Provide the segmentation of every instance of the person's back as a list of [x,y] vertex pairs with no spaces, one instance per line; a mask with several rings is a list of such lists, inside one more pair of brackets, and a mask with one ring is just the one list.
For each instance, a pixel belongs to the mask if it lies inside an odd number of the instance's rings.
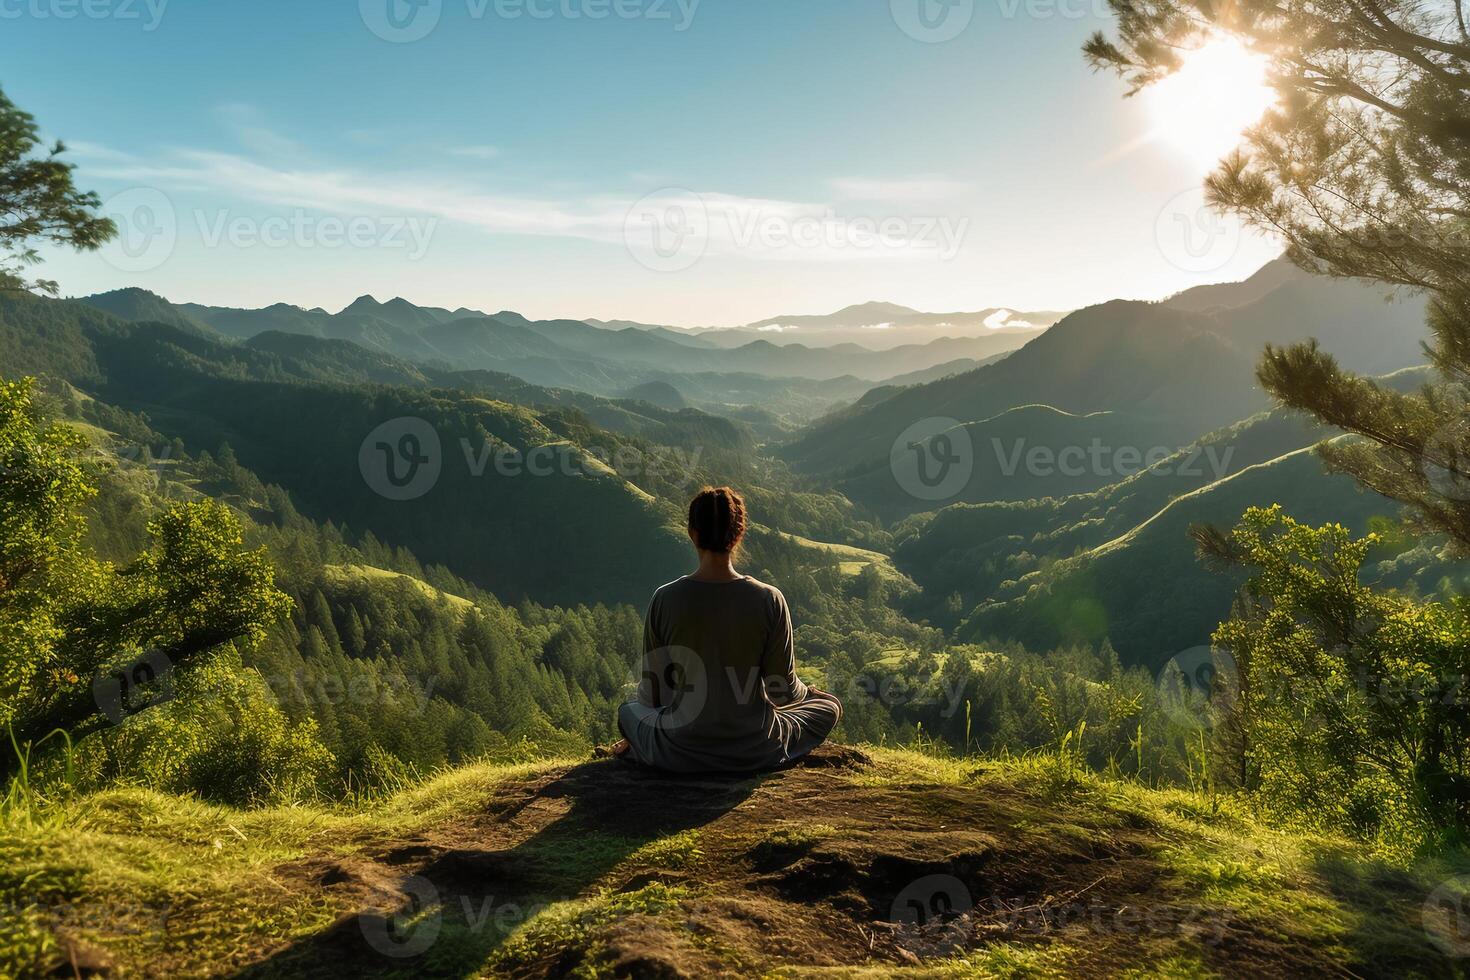
[[734,572],[731,558],[745,529],[744,501],[728,487],[703,491],[690,505],[689,529],[700,555],[700,570],[657,589],[648,611],[638,699],[621,707],[618,722],[633,757],[649,765],[677,771],[752,771],[782,765],[821,743],[842,715],[839,701],[830,695],[807,688],[796,675],[792,624],[786,601],[778,589]]

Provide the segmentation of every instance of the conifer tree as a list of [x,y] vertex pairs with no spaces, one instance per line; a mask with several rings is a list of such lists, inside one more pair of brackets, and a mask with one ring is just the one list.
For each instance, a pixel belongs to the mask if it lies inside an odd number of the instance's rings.
[[1422,527],[1446,533],[1463,550],[1470,550],[1470,232],[1470,36],[1462,7],[1446,0],[1248,0],[1219,5],[1183,0],[1108,0],[1119,21],[1115,38],[1095,34],[1084,49],[1094,67],[1114,71],[1138,91],[1176,71],[1193,48],[1220,36],[1234,37],[1267,60],[1281,101],[1205,182],[1209,202],[1283,238],[1291,260],[1309,271],[1340,277],[1360,277],[1426,293],[1432,341],[1427,354],[1439,377],[1419,393],[1405,394],[1344,371],[1314,343],[1267,348],[1257,371],[1262,384],[1279,401],[1361,438],[1326,443],[1319,449],[1329,466],[1406,505]]
[[60,158],[67,148],[59,142],[40,154],[39,130],[34,118],[14,105],[0,90],[0,292],[27,291],[56,294],[59,285],[49,280],[28,280],[24,275],[25,269],[42,261],[34,245],[42,242],[93,251],[117,234],[114,222],[95,213],[100,201],[94,193],[77,191],[73,182],[73,166]]

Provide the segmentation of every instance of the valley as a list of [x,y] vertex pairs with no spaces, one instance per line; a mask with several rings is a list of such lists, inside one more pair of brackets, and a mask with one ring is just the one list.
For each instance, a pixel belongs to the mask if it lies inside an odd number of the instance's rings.
[[1097,7],[931,0],[848,3],[367,0],[292,4],[30,0],[0,9],[0,980],[72,978],[571,980],[1105,980],[1465,978],[1470,958],[1470,39],[1459,4],[1111,0]]

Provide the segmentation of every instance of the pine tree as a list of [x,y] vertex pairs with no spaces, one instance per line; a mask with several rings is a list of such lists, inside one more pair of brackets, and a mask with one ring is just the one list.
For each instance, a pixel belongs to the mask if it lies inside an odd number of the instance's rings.
[[1216,36],[1233,36],[1268,60],[1281,101],[1205,182],[1211,203],[1285,239],[1288,257],[1307,270],[1339,277],[1361,277],[1427,293],[1432,341],[1428,353],[1439,379],[1419,393],[1405,394],[1345,372],[1314,343],[1267,349],[1257,371],[1263,386],[1280,402],[1362,438],[1326,443],[1319,449],[1330,468],[1350,474],[1365,486],[1407,504],[1420,527],[1445,533],[1463,550],[1470,550],[1470,251],[1470,34],[1459,6],[1404,0],[1243,0],[1226,4],[1202,4],[1189,0],[1108,0],[1119,20],[1116,40],[1095,34],[1084,49],[1093,66],[1118,73],[1138,91],[1178,69],[1189,50]]
[[25,267],[41,261],[32,243],[45,242],[89,251],[97,249],[116,234],[115,223],[94,213],[100,202],[94,193],[77,191],[73,183],[73,166],[59,159],[66,149],[59,141],[44,155],[37,155],[40,133],[33,117],[19,109],[0,90],[0,217],[0,291],[33,291],[55,295],[60,290],[55,282],[44,280],[27,281],[22,274]]

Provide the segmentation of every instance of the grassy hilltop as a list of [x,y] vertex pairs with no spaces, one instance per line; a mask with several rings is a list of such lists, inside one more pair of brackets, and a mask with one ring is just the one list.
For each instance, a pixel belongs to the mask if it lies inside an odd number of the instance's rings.
[[1376,861],[1348,841],[1264,829],[1229,803],[1181,790],[1157,790],[1086,774],[1062,754],[1005,761],[958,760],[905,751],[832,747],[798,769],[751,779],[670,779],[612,762],[566,760],[462,767],[395,794],[333,807],[291,806],[245,812],[140,790],[107,790],[58,811],[12,799],[1,838],[3,899],[21,914],[6,918],[3,974],[150,976],[1095,976],[1454,976],[1449,913],[1426,898],[1455,868]]

